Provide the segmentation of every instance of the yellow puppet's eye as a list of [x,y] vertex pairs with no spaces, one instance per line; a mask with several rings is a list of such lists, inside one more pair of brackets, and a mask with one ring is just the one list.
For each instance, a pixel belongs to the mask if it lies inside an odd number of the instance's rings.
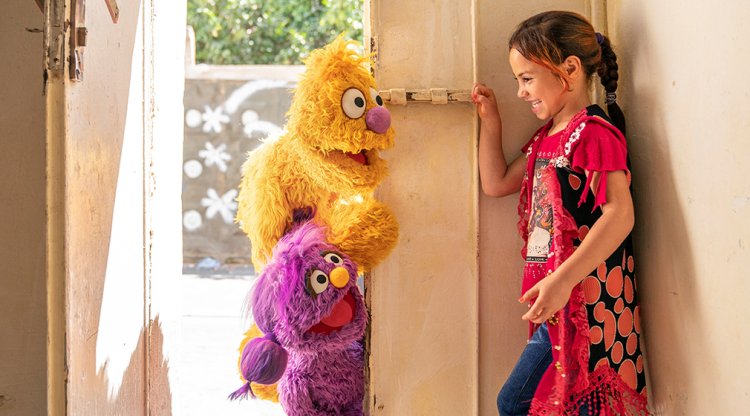
[[376,102],[378,106],[383,106],[383,101],[376,90],[372,88],[370,88],[370,90],[371,98]]
[[337,266],[339,266],[343,264],[343,260],[341,256],[338,254],[334,252],[330,252],[324,255],[324,260]]
[[312,287],[316,294],[320,294],[328,287],[329,283],[329,279],[327,275],[323,272],[319,270],[314,270],[310,277],[310,284]]
[[349,117],[353,119],[358,119],[365,113],[366,107],[366,103],[364,94],[356,88],[350,88],[343,94],[341,103],[344,113]]

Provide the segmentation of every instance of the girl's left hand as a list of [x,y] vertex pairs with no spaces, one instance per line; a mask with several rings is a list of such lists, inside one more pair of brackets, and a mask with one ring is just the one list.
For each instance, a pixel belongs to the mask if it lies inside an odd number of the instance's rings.
[[524,303],[537,299],[525,315],[521,319],[538,324],[545,322],[557,312],[565,307],[569,300],[573,288],[566,283],[557,273],[553,273],[543,279],[526,292],[518,301]]

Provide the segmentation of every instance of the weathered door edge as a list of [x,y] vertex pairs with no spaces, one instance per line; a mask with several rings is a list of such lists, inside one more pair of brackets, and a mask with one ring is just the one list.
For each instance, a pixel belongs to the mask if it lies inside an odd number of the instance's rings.
[[46,248],[47,270],[47,410],[48,415],[55,416],[67,414],[66,389],[67,385],[66,338],[66,306],[67,302],[65,288],[66,265],[65,244],[65,156],[66,118],[65,81],[66,71],[65,47],[68,35],[65,25],[65,11],[69,4],[69,0],[45,0],[44,39],[44,86],[46,98],[46,203],[47,239]]

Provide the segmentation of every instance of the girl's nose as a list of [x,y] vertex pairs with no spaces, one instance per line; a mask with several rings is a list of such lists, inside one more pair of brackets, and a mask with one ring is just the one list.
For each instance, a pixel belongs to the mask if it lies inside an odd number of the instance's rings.
[[391,124],[391,117],[389,111],[383,107],[374,107],[367,112],[365,120],[368,128],[372,131],[378,134],[381,134],[387,131]]
[[519,86],[517,94],[518,98],[523,98],[526,96],[526,92],[523,87]]

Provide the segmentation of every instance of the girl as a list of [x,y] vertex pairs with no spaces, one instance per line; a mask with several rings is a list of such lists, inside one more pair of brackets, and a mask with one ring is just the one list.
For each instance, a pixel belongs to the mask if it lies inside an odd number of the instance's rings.
[[[483,191],[490,196],[499,197],[521,191],[519,230],[526,244],[522,252],[526,260],[520,302],[529,302],[530,310],[521,318],[530,322],[530,340],[498,397],[499,415],[647,415],[645,380],[639,337],[640,327],[631,239],[630,234],[634,221],[623,115],[615,102],[618,75],[615,55],[607,38],[596,32],[585,18],[575,13],[554,11],[538,14],[521,23],[510,39],[510,63],[519,84],[518,97],[528,102],[539,119],[548,121],[522,149],[523,154],[507,165],[503,151],[501,121],[493,91],[480,82],[473,86],[473,97],[482,121],[479,149],[479,162]],[[587,85],[594,72],[598,73],[606,90],[610,119],[600,107],[590,104]]]

